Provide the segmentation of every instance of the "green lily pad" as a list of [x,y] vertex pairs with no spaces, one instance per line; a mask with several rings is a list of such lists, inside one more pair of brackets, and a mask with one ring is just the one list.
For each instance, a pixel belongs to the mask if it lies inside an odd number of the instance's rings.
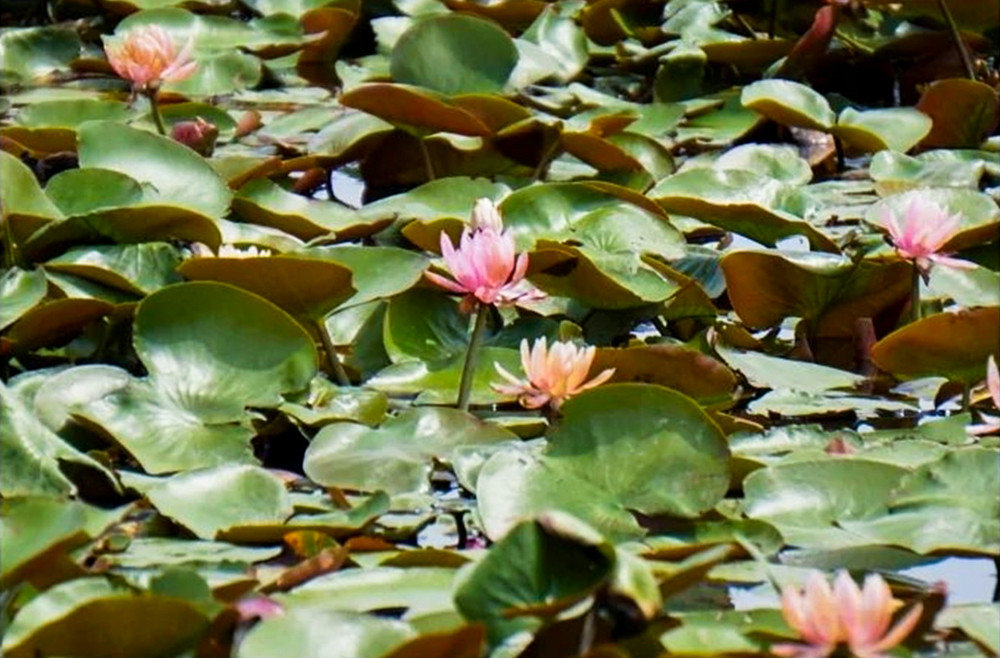
[[1000,307],[992,306],[938,313],[909,324],[885,337],[872,347],[872,358],[880,368],[900,378],[911,379],[925,376],[938,375],[972,385],[984,379],[987,357],[1000,355]]
[[394,81],[427,88],[444,94],[491,93],[503,90],[517,62],[518,53],[513,41],[504,30],[492,22],[468,15],[446,14],[417,21],[401,35],[392,50],[391,73]]
[[627,308],[665,301],[680,287],[643,261],[644,254],[654,254],[664,259],[681,256],[684,242],[682,235],[670,225],[644,211],[628,204],[615,208],[599,208],[577,219],[569,231],[573,243],[565,244],[539,238],[529,259],[530,280],[545,291],[557,295],[572,297],[594,308]]
[[82,123],[92,120],[105,120],[124,122],[132,113],[126,104],[121,102],[92,99],[73,99],[44,101],[29,105],[18,114],[16,124],[4,128],[0,133],[32,150],[47,153],[76,150],[77,129]]
[[82,504],[78,502],[38,497],[17,497],[6,499],[0,507],[0,581],[5,588],[24,579],[31,579],[33,573],[50,569],[54,572],[53,563],[61,558],[65,559],[66,552],[87,542],[89,538],[86,528],[87,518]]
[[0,281],[0,329],[4,329],[16,321],[43,300],[47,293],[47,286],[44,271],[39,269],[28,271],[17,268],[11,268],[4,272]]
[[994,603],[978,603],[963,605],[948,605],[935,619],[935,627],[940,629],[959,628],[969,637],[975,640],[988,648],[993,652],[1000,653],[1000,623],[998,623],[998,605]]
[[927,285],[927,293],[931,296],[947,297],[964,307],[985,306],[1000,306],[1000,274],[988,268],[977,265],[971,268],[936,267],[931,270],[930,279]]
[[310,608],[351,612],[367,612],[385,609],[405,608],[407,617],[449,611],[454,609],[452,601],[456,570],[444,567],[409,567],[405,568],[381,566],[372,568],[356,569],[347,569],[317,577],[289,593],[276,596],[276,600],[290,608]]
[[395,247],[340,245],[341,246],[312,248],[300,255],[313,255],[338,263],[350,270],[355,294],[341,304],[342,308],[364,304],[375,300],[389,298],[409,290],[421,280],[428,263],[425,257],[408,250]]
[[849,521],[875,518],[886,514],[891,493],[908,473],[908,469],[886,463],[856,458],[847,459],[824,458],[782,462],[755,471],[744,479],[745,512],[749,517],[766,521],[774,525],[790,545],[812,548],[835,548],[839,546],[872,543],[854,533],[845,533],[837,527]]
[[516,521],[548,509],[560,509],[578,516],[611,537],[635,537],[643,534],[625,510],[685,517],[695,516],[716,504],[724,494],[729,482],[729,451],[721,431],[692,400],[667,388],[643,384],[614,384],[583,392],[563,405],[563,420],[550,434],[550,445],[540,459],[508,452],[495,455],[484,466],[479,477],[477,491],[484,527],[491,538],[503,535]]
[[187,600],[148,593],[136,593],[130,589],[113,585],[102,577],[75,579],[48,590],[29,602],[19,613],[5,633],[2,648],[4,655],[13,658],[32,658],[39,655],[74,655],[83,658],[153,658],[167,652],[177,653],[192,648],[210,623],[206,613]]
[[711,167],[721,170],[744,170],[765,175],[776,180],[792,185],[805,185],[811,181],[813,174],[808,162],[800,156],[794,147],[781,145],[745,144],[726,151],[715,160]]
[[994,449],[972,447],[948,452],[939,459],[924,465],[900,481],[891,493],[886,512],[876,518],[864,517],[843,524],[845,529],[879,543],[901,546],[921,554],[934,553],[969,552],[995,556],[1000,554],[1000,506],[990,493],[1000,485],[1000,454]]
[[[458,354],[449,360],[437,364],[419,360],[407,360],[384,368],[366,382],[366,386],[393,395],[417,395],[416,403],[444,405],[456,403],[465,354]],[[472,386],[471,403],[476,405],[493,404],[509,401],[511,397],[495,392],[490,386],[498,381],[497,373],[489,364],[496,362],[509,371],[516,372],[520,363],[520,356],[516,350],[507,347],[482,347],[479,359],[482,366],[476,369]]]
[[281,522],[293,513],[291,501],[282,481],[276,476],[257,466],[245,465],[222,465],[214,468],[190,471],[172,477],[146,491],[146,496],[160,512],[192,531],[201,539],[212,540],[221,532],[237,526],[268,522]]
[[46,270],[68,273],[137,295],[143,295],[181,280],[175,270],[182,260],[174,247],[165,243],[145,243],[147,244],[80,247],[71,249],[64,254],[45,263]]
[[978,189],[980,180],[985,172],[990,170],[991,160],[988,154],[977,151],[942,150],[925,151],[915,157],[889,150],[878,152],[873,156],[869,170],[870,177],[876,182],[876,189],[881,196],[887,196],[912,189],[933,187],[942,188],[950,187]]
[[743,374],[751,385],[759,388],[784,389],[815,393],[837,388],[853,388],[864,382],[865,378],[853,373],[817,364],[781,358],[757,352],[745,351],[717,344],[715,350],[725,362]]
[[86,215],[101,210],[122,207],[141,203],[144,192],[142,186],[134,179],[124,173],[108,169],[93,167],[82,169],[71,169],[60,173],[50,179],[46,186],[45,193],[66,216]]
[[228,210],[231,194],[227,186],[205,160],[189,149],[167,138],[128,127],[114,122],[100,121],[86,123],[79,130],[79,155],[81,167],[96,167],[117,171],[153,187],[143,195],[146,203],[176,206],[201,213],[211,218],[224,216]]
[[741,94],[741,101],[743,105],[782,125],[825,131],[830,131],[836,120],[836,116],[823,96],[806,85],[788,80],[771,79],[757,81],[744,87]]
[[813,249],[835,253],[839,250],[831,239],[800,218],[802,198],[797,189],[770,177],[744,170],[691,169],[666,178],[649,191],[649,196],[668,212],[673,212],[700,220],[744,235],[765,245],[773,246],[778,240],[797,235],[805,236]]
[[19,80],[24,84],[57,71],[68,70],[70,62],[80,55],[82,48],[80,37],[76,29],[62,26],[45,26],[18,29],[5,31],[0,38],[0,58],[3,62],[3,71],[5,76],[10,75],[12,80]]
[[[253,435],[245,407],[275,407],[284,402],[280,394],[304,389],[317,370],[317,354],[312,339],[292,318],[262,298],[224,284],[197,282],[170,286],[150,295],[138,307],[135,324],[135,349],[150,375],[81,408],[76,417],[102,428],[132,453],[148,472],[156,473],[218,465],[228,462],[245,463],[253,460],[248,441]],[[266,330],[267,341],[259,339]]]
[[233,200],[233,210],[246,221],[275,228],[305,240],[331,235],[340,240],[363,237],[376,233],[387,225],[389,221],[367,222],[351,209],[332,202],[312,200],[285,190],[269,179],[255,179],[246,184]]
[[78,488],[59,466],[63,462],[101,473],[112,484],[116,480],[109,470],[91,457],[80,452],[65,442],[42,423],[28,406],[13,391],[0,383],[0,403],[2,410],[0,417],[0,453],[2,457],[0,461],[0,492],[4,497],[39,495],[66,495],[76,493]]
[[236,658],[274,658],[292,654],[300,656],[323,656],[327,658],[365,658],[369,656],[383,656],[417,635],[407,623],[368,615],[305,607],[290,610],[287,614],[265,620],[254,627],[242,641],[235,653]]
[[550,618],[580,601],[593,592],[611,576],[615,563],[615,554],[612,545],[593,529],[568,514],[552,513],[535,520],[519,523],[494,545],[484,558],[472,568],[455,593],[456,606],[466,618],[486,623],[491,641],[495,642],[520,631],[532,631],[541,627],[544,618]]
[[467,414],[455,410],[439,408],[418,408],[408,410],[390,419],[376,430],[360,425],[340,423],[327,426],[315,436],[305,454],[304,469],[311,479],[326,486],[367,491],[382,489],[390,493],[428,491],[433,459],[449,463],[453,451],[460,446],[498,443],[515,440],[515,435],[494,425],[484,423]]
[[61,219],[63,215],[59,209],[43,192],[33,172],[15,156],[5,151],[0,151],[0,190],[2,194],[2,209],[5,221],[9,221],[16,242],[22,242],[38,228],[55,219]]
[[866,152],[875,152],[887,149],[903,152],[909,151],[930,133],[933,123],[930,117],[916,109],[901,107],[858,112],[852,108],[845,108],[840,114],[835,125],[829,130],[833,135],[843,140],[849,147]]

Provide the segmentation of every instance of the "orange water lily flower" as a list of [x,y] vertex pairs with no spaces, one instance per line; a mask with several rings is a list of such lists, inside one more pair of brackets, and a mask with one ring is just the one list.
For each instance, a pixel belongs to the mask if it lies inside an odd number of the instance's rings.
[[[997,409],[1000,409],[1000,372],[993,354],[988,358],[987,367],[987,389],[993,402]],[[987,434],[1000,431],[1000,417],[990,416],[983,414],[983,422],[979,424],[970,426],[967,429],[968,433],[974,435]]]
[[466,295],[463,305],[466,309],[475,301],[490,305],[509,305],[520,299],[533,296],[533,290],[522,285],[528,266],[528,253],[516,254],[514,239],[510,231],[504,231],[499,214],[488,199],[480,199],[473,213],[473,228],[467,227],[463,230],[459,248],[455,249],[446,233],[442,232],[440,242],[441,252],[452,279],[432,272],[425,273],[428,279],[450,291]]
[[589,372],[596,353],[596,347],[579,347],[569,342],[556,341],[549,348],[546,337],[538,338],[530,350],[526,338],[520,343],[521,363],[528,380],[519,379],[507,371],[498,363],[494,363],[495,370],[509,383],[492,384],[492,388],[502,394],[518,396],[521,404],[528,409],[540,408],[547,403],[557,410],[567,398],[606,382],[615,372],[614,368],[605,370],[588,382],[584,382]]
[[937,204],[917,196],[909,203],[901,219],[890,210],[883,213],[882,220],[900,257],[913,261],[925,280],[934,264],[962,268],[974,267],[972,263],[959,259],[952,258],[941,252],[946,243],[957,233],[960,225],[960,216],[950,215]]
[[782,593],[782,612],[787,623],[798,632],[805,644],[784,643],[771,646],[771,653],[782,658],[824,658],[834,652],[838,645],[845,644],[851,653],[858,658],[878,658],[903,641],[914,629],[922,612],[922,604],[916,604],[890,629],[892,616],[902,603],[892,597],[889,587],[879,575],[871,574],[866,578],[862,590],[846,571],[839,571],[832,589],[824,575],[818,571],[814,571],[808,576],[804,590],[793,587],[784,587]]
[[154,25],[147,25],[130,30],[121,37],[105,37],[105,49],[109,62],[119,76],[130,81],[136,90],[156,89],[162,82],[183,80],[195,72],[196,64],[192,59],[194,44],[192,37],[180,50],[169,34],[161,27]]

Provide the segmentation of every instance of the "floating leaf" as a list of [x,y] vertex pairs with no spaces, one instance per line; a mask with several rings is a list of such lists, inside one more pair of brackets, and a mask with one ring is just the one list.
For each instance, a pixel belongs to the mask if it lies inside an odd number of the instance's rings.
[[513,42],[504,30],[489,21],[467,15],[448,14],[424,19],[414,23],[397,41],[392,51],[391,72],[396,82],[423,87],[448,95],[467,93],[488,93],[502,91],[517,62],[518,54]]
[[453,451],[460,446],[486,444],[516,440],[515,435],[496,426],[485,424],[466,414],[455,410],[434,408],[416,408],[389,419],[378,430],[355,424],[337,423],[323,428],[312,441],[305,455],[304,468],[309,477],[323,485],[363,491],[386,490],[389,494],[428,490],[433,460],[450,462]]
[[782,125],[827,131],[832,128],[836,120],[836,116],[824,97],[806,85],[787,80],[772,79],[756,81],[744,87],[741,96],[742,104],[747,107]]
[[21,610],[4,635],[2,648],[4,655],[13,658],[32,658],[39,655],[75,655],[84,658],[153,658],[166,652],[178,653],[192,647],[209,625],[209,618],[197,606],[184,599],[137,592],[115,585],[100,577],[74,579],[48,590],[32,600]]
[[891,108],[859,112],[850,107],[842,111],[837,120],[837,125],[831,128],[831,133],[845,142],[849,147],[868,152],[874,152],[890,149],[902,152],[906,152],[915,146],[931,132],[932,119],[915,108]]
[[647,194],[668,212],[673,212],[698,219],[744,235],[771,247],[779,240],[790,236],[801,235],[807,238],[813,249],[831,252],[839,251],[833,241],[787,208],[793,209],[802,202],[796,189],[772,178],[748,171],[691,169],[665,178]]
[[4,329],[17,320],[43,300],[47,293],[47,286],[44,272],[40,269],[28,271],[17,268],[11,268],[4,272],[0,281],[0,329]]
[[195,533],[200,539],[211,540],[222,531],[238,526],[282,521],[292,514],[291,501],[281,480],[276,476],[259,467],[247,465],[226,465],[213,468],[191,471],[172,477],[146,491],[146,496],[159,511]]
[[941,375],[968,384],[973,384],[984,379],[987,357],[1000,355],[1000,306],[956,310],[955,312],[938,313],[909,324],[885,337],[872,347],[872,357],[880,368],[898,377],[907,379],[935,375]]
[[456,606],[466,618],[487,623],[491,640],[495,642],[518,631],[538,629],[543,623],[537,617],[550,618],[578,602],[591,593],[610,576],[615,561],[613,547],[590,527],[569,515],[552,513],[533,521],[525,521],[512,528],[471,571],[455,593]]
[[109,169],[125,174],[142,183],[147,183],[153,187],[143,195],[146,202],[181,207],[202,213],[208,217],[220,217],[228,211],[231,194],[227,186],[209,165],[194,152],[168,138],[127,127],[115,122],[99,121],[86,123],[79,129],[79,156],[81,166]]

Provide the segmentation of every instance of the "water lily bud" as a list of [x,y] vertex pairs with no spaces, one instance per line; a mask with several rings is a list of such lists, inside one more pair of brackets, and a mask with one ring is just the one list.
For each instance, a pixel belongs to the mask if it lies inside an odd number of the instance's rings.
[[171,137],[176,141],[187,146],[201,155],[208,157],[212,155],[218,135],[217,127],[198,116],[194,121],[181,121],[172,126]]
[[503,223],[499,211],[493,201],[487,198],[481,198],[476,201],[472,214],[471,222],[473,230],[490,230],[500,233],[503,231]]

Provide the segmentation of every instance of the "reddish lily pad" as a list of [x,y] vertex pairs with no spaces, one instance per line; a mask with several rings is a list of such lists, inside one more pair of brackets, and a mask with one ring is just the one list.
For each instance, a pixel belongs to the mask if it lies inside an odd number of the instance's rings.
[[873,346],[872,357],[880,368],[898,377],[908,379],[935,375],[944,376],[970,385],[984,380],[987,357],[1000,355],[1000,307],[992,306],[939,313],[910,324],[888,335]]

